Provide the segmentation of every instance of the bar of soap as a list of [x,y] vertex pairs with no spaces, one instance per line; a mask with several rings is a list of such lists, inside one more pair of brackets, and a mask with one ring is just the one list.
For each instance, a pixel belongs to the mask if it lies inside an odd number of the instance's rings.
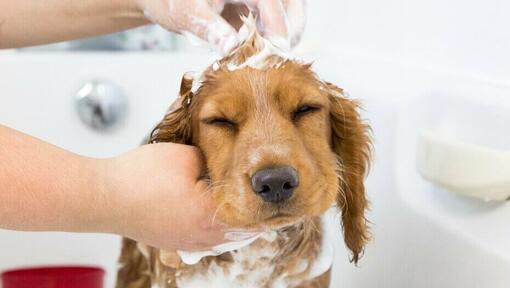
[[471,197],[479,198],[486,201],[501,200],[507,200],[510,196],[510,151],[506,150],[499,150],[462,142],[447,136],[437,131],[427,131],[420,135],[418,140],[416,154],[417,168],[422,177],[431,182],[452,192]]

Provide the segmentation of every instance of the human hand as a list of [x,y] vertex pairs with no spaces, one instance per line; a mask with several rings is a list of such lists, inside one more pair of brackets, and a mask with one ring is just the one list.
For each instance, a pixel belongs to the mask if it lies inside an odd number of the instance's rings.
[[[103,161],[104,172],[102,194],[107,204],[102,217],[106,232],[119,234],[151,246],[168,250],[205,250],[227,241],[228,235],[233,232],[214,218],[215,209],[210,196],[207,182],[199,180],[204,171],[203,160],[198,149],[192,146],[167,143],[162,143],[143,146],[120,156]],[[254,233],[241,231],[236,236],[242,235],[247,238],[254,237]]]
[[206,42],[222,54],[226,54],[236,47],[239,43],[237,32],[220,14],[227,3],[244,3],[249,10],[257,17],[259,30],[265,38],[282,48],[290,48],[299,43],[304,29],[306,19],[305,8],[305,0],[135,0],[139,8],[149,20],[158,24],[167,29],[195,39],[200,39]]

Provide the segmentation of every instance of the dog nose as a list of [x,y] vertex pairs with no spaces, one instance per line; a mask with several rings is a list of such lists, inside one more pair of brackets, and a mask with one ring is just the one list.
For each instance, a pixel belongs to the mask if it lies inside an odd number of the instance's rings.
[[276,203],[284,201],[288,199],[292,196],[295,189],[299,184],[298,174],[294,168],[287,166],[282,166],[284,167],[268,168],[257,171],[251,178],[252,190],[265,201],[268,202]]

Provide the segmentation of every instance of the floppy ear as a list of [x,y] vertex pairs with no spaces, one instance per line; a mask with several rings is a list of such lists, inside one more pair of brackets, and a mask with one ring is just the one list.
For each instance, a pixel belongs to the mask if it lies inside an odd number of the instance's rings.
[[181,81],[180,96],[171,106],[163,119],[153,130],[150,135],[148,143],[169,142],[183,144],[191,144],[191,127],[190,120],[191,122],[190,104],[193,94],[191,90],[193,79],[189,74],[185,74]]
[[370,129],[361,119],[358,111],[359,105],[354,101],[348,99],[343,96],[342,89],[328,83],[328,87],[331,92],[329,96],[331,105],[330,115],[330,119],[332,130],[332,141],[333,149],[338,157],[339,173],[339,191],[337,197],[337,205],[341,209],[344,238],[345,244],[352,252],[352,262],[357,263],[363,252],[364,247],[370,238],[367,222],[364,214],[368,203],[365,193],[364,181],[369,165],[371,153],[371,143],[369,135]]

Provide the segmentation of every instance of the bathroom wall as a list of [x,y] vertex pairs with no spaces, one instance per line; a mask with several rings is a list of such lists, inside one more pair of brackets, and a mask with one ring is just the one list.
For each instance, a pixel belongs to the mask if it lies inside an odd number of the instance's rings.
[[324,48],[334,43],[338,51],[353,53],[426,67],[435,70],[440,70],[472,76],[472,77],[510,85],[510,18],[507,13],[510,9],[510,1],[502,0],[488,0],[484,1],[468,0],[353,0],[323,1],[309,1],[309,18],[306,38],[315,48]]

